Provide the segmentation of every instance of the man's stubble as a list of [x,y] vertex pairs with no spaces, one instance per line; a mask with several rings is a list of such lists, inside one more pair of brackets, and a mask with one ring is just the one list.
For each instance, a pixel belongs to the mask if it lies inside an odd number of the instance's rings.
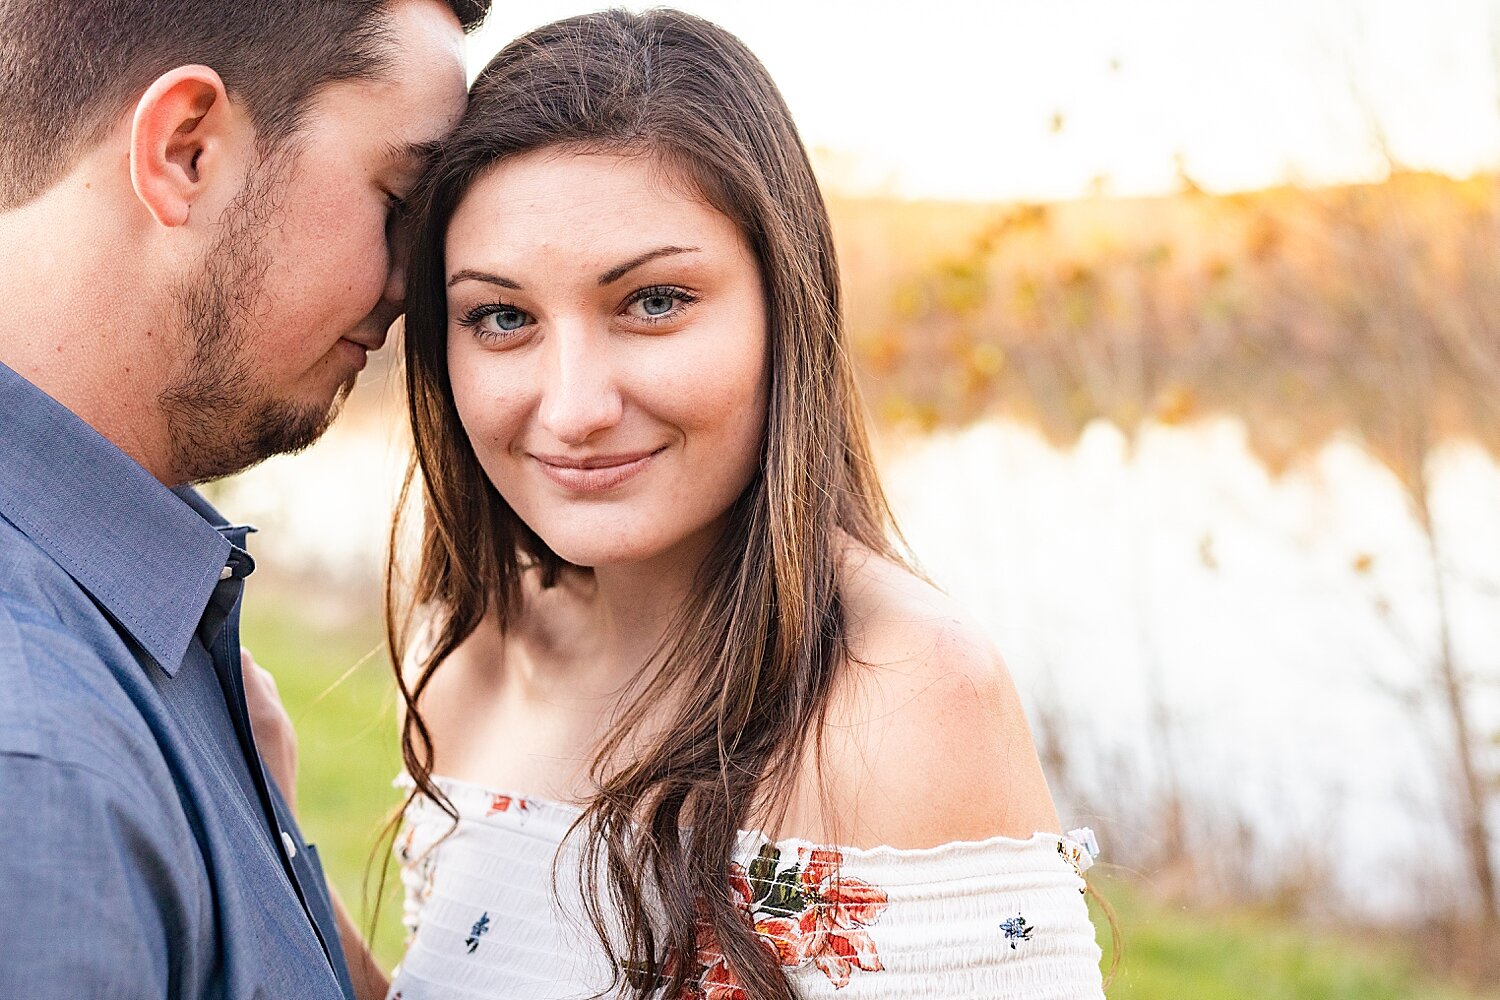
[[265,243],[279,225],[280,198],[295,164],[295,149],[265,155],[249,173],[241,193],[224,213],[221,234],[204,257],[201,268],[176,291],[178,327],[186,356],[179,371],[157,397],[166,418],[175,477],[182,483],[206,482],[239,472],[275,455],[293,453],[307,448],[327,430],[356,381],[352,376],[326,406],[279,399],[253,363],[254,319],[266,301],[270,256]]

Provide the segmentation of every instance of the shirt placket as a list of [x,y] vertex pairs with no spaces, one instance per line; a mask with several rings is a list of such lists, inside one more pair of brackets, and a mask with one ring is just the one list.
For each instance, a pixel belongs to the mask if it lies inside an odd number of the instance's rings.
[[254,570],[254,562],[244,547],[250,528],[243,526],[231,526],[218,529],[233,546],[200,624],[199,635],[209,652],[221,685],[240,744],[278,857],[331,967],[334,963],[322,928],[313,913],[293,862],[297,852],[295,840],[288,831],[277,807],[261,762],[250,722],[240,659],[239,606],[244,591],[244,580]]

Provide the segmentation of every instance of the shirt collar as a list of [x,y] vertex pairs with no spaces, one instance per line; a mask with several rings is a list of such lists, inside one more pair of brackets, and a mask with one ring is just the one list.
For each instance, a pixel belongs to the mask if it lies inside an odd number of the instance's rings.
[[169,676],[178,669],[231,554],[233,532],[245,530],[231,526],[191,488],[169,489],[84,421],[8,367],[0,367],[0,513],[81,585]]

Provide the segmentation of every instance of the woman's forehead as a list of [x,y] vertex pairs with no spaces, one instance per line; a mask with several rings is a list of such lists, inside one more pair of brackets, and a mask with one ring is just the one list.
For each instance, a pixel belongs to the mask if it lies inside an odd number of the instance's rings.
[[476,265],[472,258],[499,257],[512,267],[543,261],[591,266],[645,252],[657,247],[692,247],[704,250],[731,248],[742,243],[737,225],[684,183],[673,183],[658,157],[546,149],[521,154],[494,165],[475,182],[457,208],[449,225],[447,244],[450,271]]

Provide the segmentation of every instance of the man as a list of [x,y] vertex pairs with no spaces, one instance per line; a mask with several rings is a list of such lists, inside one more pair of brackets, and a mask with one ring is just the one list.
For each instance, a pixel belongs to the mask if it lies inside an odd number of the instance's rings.
[[303,841],[279,788],[265,776],[247,717],[238,640],[239,595],[252,566],[242,526],[229,525],[186,485],[226,475],[316,440],[398,311],[403,285],[388,242],[393,214],[416,179],[424,148],[444,136],[464,106],[463,34],[485,16],[486,0],[0,0],[0,819],[0,998],[249,998],[328,1000],[355,995],[340,943],[359,940],[347,918],[337,920],[314,849]]

